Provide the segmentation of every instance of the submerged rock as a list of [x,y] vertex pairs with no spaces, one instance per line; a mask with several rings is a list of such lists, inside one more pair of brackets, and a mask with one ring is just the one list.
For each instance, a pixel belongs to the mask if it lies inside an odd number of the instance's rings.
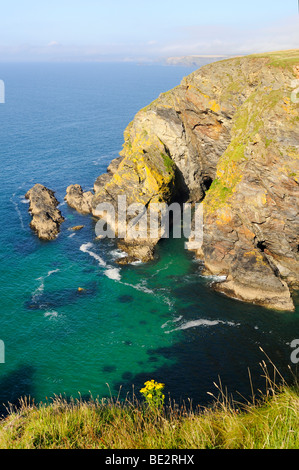
[[84,228],[84,225],[77,225],[79,226],[74,226],[69,228],[68,230],[73,231],[78,231]]
[[31,213],[32,219],[30,226],[37,234],[40,239],[47,240],[51,240],[55,239],[60,231],[60,225],[65,220],[61,214],[60,210],[56,207],[60,204],[55,197],[53,191],[40,184],[36,184],[26,193],[25,198],[30,200],[29,211]]

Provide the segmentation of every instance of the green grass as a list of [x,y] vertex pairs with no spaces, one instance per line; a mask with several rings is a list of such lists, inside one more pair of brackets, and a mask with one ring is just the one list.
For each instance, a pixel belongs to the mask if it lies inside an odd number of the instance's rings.
[[282,68],[291,70],[293,66],[299,64],[299,49],[292,49],[294,50],[276,51],[267,53],[255,54],[248,56],[254,58],[268,58],[270,66]]
[[220,179],[216,178],[212,183],[206,195],[204,203],[208,211],[214,211],[225,204],[227,200],[232,194],[232,190],[224,185]]
[[162,152],[160,152],[161,157],[163,158],[163,163],[164,161],[165,168],[168,173],[172,173],[174,170],[175,165],[173,161],[169,156]]
[[[133,449],[299,449],[299,385],[289,386],[282,380],[279,386],[270,379],[264,360],[262,365],[266,382],[266,392],[257,398],[253,392],[251,402],[241,404],[229,399],[223,391],[221,384],[216,386],[218,396],[213,396],[214,402],[210,408],[194,410],[185,406],[179,409],[170,402],[162,411],[150,409],[133,394],[132,398],[121,401],[119,397],[99,401],[91,398],[88,403],[80,399],[68,401],[62,397],[55,397],[49,403],[36,405],[25,399],[21,400],[19,410],[11,409],[7,417],[0,422],[0,449],[7,449]],[[279,372],[274,367],[274,376]]]

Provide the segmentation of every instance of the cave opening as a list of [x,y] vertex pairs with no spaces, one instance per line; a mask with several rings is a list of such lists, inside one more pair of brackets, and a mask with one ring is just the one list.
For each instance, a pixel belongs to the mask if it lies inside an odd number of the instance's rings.
[[203,177],[202,184],[201,184],[203,192],[205,197],[205,194],[210,188],[213,182],[213,179],[209,176],[207,175]]
[[267,247],[265,241],[258,241],[256,245],[258,249],[262,252],[264,252]]

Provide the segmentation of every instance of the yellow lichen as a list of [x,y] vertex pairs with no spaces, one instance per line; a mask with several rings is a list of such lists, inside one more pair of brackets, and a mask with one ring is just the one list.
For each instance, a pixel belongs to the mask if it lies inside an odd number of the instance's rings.
[[213,112],[218,113],[220,111],[220,107],[219,103],[218,103],[214,100],[210,100],[208,104],[208,105]]

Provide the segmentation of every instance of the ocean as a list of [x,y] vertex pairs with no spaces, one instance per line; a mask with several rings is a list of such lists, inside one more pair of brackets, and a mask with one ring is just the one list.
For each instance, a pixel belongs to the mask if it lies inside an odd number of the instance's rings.
[[[0,364],[0,403],[17,403],[20,397],[29,396],[37,402],[49,400],[56,395],[67,397],[102,397],[119,394],[124,397],[133,391],[141,399],[139,391],[145,380],[154,379],[164,383],[167,396],[179,403],[209,404],[218,391],[215,385],[221,383],[226,392],[241,400],[250,398],[252,383],[255,390],[263,389],[265,382],[260,364],[268,356],[286,379],[290,377],[290,367],[295,371],[297,366],[291,363],[291,341],[299,336],[299,313],[297,296],[295,313],[278,312],[233,300],[213,291],[211,285],[216,279],[202,276],[200,262],[184,248],[184,239],[165,239],[158,245],[156,259],[150,263],[120,266],[115,263],[120,254],[113,240],[95,240],[95,221],[92,217],[80,215],[64,202],[67,185],[78,183],[86,190],[92,189],[93,183],[122,148],[124,130],[137,112],[165,91],[179,84],[183,76],[193,72],[192,68],[119,64],[33,64],[0,64],[0,78],[5,82],[5,103],[0,105],[0,157],[1,161],[0,208],[2,221],[0,235],[0,337],[5,347],[5,361]],[[55,191],[65,221],[56,241],[41,242],[29,227],[30,219],[25,192],[38,182]],[[84,225],[82,230],[74,232],[68,229],[76,225]]]

